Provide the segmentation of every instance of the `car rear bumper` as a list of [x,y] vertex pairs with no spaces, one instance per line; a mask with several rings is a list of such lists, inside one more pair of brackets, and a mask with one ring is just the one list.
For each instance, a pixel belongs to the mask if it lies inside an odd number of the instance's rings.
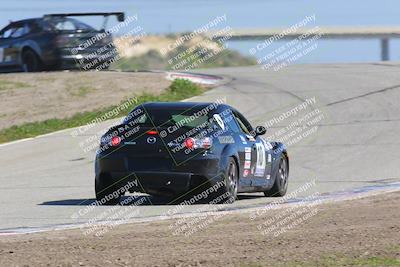
[[151,159],[142,158],[141,168],[137,168],[138,165],[134,165],[135,169],[129,163],[131,160],[125,157],[112,157],[108,158],[96,159],[96,178],[101,184],[114,185],[116,189],[122,187],[131,181],[135,186],[129,190],[153,194],[164,194],[166,195],[175,194],[173,195],[186,193],[202,186],[211,186],[222,180],[219,169],[219,158],[193,159],[181,165],[170,164],[160,159],[153,159],[154,164],[147,164]]
[[82,70],[87,70],[94,69],[100,65],[104,65],[103,69],[107,69],[112,63],[114,61],[114,57],[107,57],[101,56],[93,58],[89,60],[82,60],[83,56],[81,55],[64,55],[66,56],[61,56],[60,60],[61,62],[61,66],[67,66],[80,68]]
[[108,67],[114,60],[118,59],[118,53],[114,50],[103,51],[102,53],[96,53],[96,51],[84,51],[86,50],[80,51],[80,50],[75,54],[73,54],[71,49],[61,49],[59,56],[61,62],[63,66],[74,66],[83,69],[87,70],[92,69],[100,65],[109,64],[104,66],[104,68],[108,68]]
[[107,184],[114,184],[116,188],[120,188],[129,183],[134,185],[128,190],[132,191],[141,192],[152,194],[171,195],[183,194],[189,192],[202,184],[209,183],[205,177],[196,175],[191,173],[163,172],[136,172],[132,173],[120,172],[111,172],[108,177],[109,181],[106,181]]

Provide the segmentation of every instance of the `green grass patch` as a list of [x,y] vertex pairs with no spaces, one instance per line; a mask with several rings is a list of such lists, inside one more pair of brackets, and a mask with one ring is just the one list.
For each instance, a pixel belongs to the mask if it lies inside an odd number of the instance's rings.
[[371,258],[361,259],[357,259],[348,261],[351,267],[351,264],[355,266],[372,266],[376,267],[385,266],[400,266],[400,259],[391,258],[383,257],[369,257]]
[[[109,112],[113,111],[119,106],[123,104],[130,103],[125,100],[120,103],[122,104],[76,114],[74,116],[64,119],[59,119],[55,118],[39,122],[27,123],[17,126],[13,126],[0,131],[0,143],[12,141],[24,138],[34,137],[40,135],[64,129],[81,126],[87,124]],[[121,110],[118,114],[113,114],[110,119],[127,115],[135,106],[147,102],[168,102],[179,101],[203,93],[204,89],[189,81],[185,80],[177,79],[160,95],[142,94],[135,97],[135,103],[129,104],[129,107]]]
[[0,90],[5,90],[16,89],[26,87],[30,87],[30,85],[26,83],[21,82],[17,82],[5,80],[1,80],[0,78]]
[[389,257],[374,256],[362,258],[355,258],[344,256],[331,256],[329,257],[323,257],[319,260],[311,261],[303,261],[305,262],[300,261],[286,262],[284,266],[297,267],[315,266],[334,267],[346,266],[363,267],[385,267],[400,266],[400,259],[393,258]]

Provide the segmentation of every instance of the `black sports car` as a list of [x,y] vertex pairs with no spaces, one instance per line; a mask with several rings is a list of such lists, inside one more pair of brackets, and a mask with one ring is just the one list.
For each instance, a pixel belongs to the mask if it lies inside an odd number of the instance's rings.
[[112,44],[112,36],[105,31],[105,23],[102,29],[98,30],[74,18],[78,16],[103,16],[106,20],[109,16],[116,15],[119,21],[124,21],[124,13],[117,13],[79,13],[49,14],[42,17],[12,22],[0,31],[0,70],[11,71],[16,71],[20,70],[30,72],[45,70],[68,69],[79,68],[83,70],[93,69],[104,64],[103,69],[108,68],[104,63],[110,60],[116,56],[116,51]]
[[206,191],[210,195],[221,198],[217,202],[229,203],[234,201],[239,192],[264,192],[266,196],[284,196],[287,190],[289,169],[289,158],[283,143],[267,141],[259,137],[267,132],[263,126],[252,127],[243,115],[232,107],[222,103],[200,103],[178,102],[176,103],[145,103],[132,110],[122,123],[109,129],[101,138],[95,162],[95,190],[98,204],[116,204],[126,191],[147,193],[151,195],[164,195],[178,198]]

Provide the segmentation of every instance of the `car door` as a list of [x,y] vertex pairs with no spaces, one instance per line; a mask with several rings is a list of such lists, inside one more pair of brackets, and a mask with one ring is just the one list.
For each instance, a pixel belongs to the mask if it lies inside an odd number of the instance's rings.
[[245,149],[245,170],[247,173],[247,177],[249,177],[251,182],[251,187],[257,190],[259,190],[269,184],[270,177],[271,173],[272,149],[260,136],[255,136],[253,128],[244,116],[238,112],[235,112],[235,117],[242,131],[242,136],[243,142],[247,143]]
[[0,67],[4,67],[9,66],[15,64],[12,60],[11,54],[12,50],[11,48],[12,44],[12,40],[11,36],[13,32],[14,32],[16,28],[11,24],[6,27],[0,31]]
[[20,53],[22,45],[24,41],[24,37],[28,31],[28,26],[24,23],[20,22],[16,23],[10,25],[8,29],[7,27],[2,35],[3,38],[0,43],[2,49],[2,53],[3,55],[2,60],[3,66],[9,66],[20,65],[21,57]]
[[250,145],[244,135],[242,130],[239,125],[236,121],[233,111],[228,108],[217,114],[221,119],[225,125],[226,131],[230,133],[234,140],[235,149],[237,150],[239,158],[239,165],[238,167],[239,171],[238,175],[239,179],[239,186],[238,191],[240,192],[247,191],[251,186],[251,178],[249,174],[250,172],[249,170],[250,166],[249,164],[250,160],[249,158],[251,149]]
[[257,159],[256,144],[256,140],[251,133],[252,131],[251,125],[248,122],[239,112],[233,111],[236,123],[238,124],[240,131],[239,137],[239,141],[241,145],[240,157],[243,164],[243,171],[241,174],[245,180],[248,187],[253,187],[254,182],[255,166]]

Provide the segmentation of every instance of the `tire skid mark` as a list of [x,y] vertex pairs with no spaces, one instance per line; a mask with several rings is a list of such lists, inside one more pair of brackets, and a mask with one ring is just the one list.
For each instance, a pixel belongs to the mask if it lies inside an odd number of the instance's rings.
[[383,93],[390,90],[399,89],[400,87],[400,85],[395,85],[393,86],[387,87],[379,90],[370,92],[356,96],[340,100],[329,103],[325,106],[330,106],[354,100],[368,96],[376,94]]

